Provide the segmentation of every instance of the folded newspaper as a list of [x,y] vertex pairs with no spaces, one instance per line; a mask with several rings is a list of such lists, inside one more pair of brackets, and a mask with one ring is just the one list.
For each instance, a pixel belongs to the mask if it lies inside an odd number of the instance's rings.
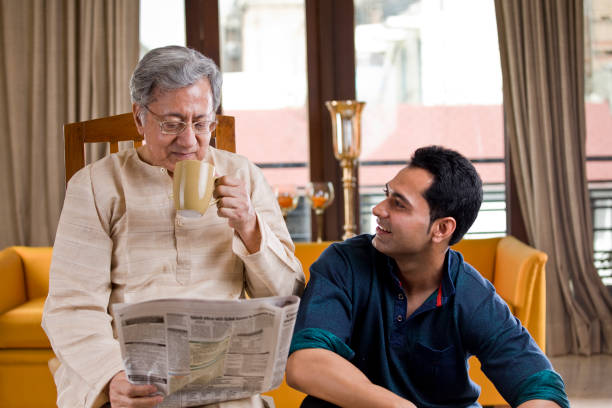
[[249,397],[278,387],[282,381],[299,303],[297,296],[231,300],[164,299],[128,304],[114,304],[113,309],[126,373],[130,382],[137,384],[154,384],[166,398],[160,407],[189,407]]

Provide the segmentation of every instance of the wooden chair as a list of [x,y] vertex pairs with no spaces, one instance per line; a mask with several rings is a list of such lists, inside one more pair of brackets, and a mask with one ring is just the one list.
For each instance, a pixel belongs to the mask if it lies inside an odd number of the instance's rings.
[[[65,151],[66,183],[80,169],[85,166],[85,143],[110,143],[110,153],[118,152],[118,143],[124,141],[133,141],[135,147],[142,145],[143,137],[138,134],[132,112],[98,119],[66,124],[64,127]],[[235,119],[231,116],[217,115],[218,124],[212,135],[218,149],[235,152]]]

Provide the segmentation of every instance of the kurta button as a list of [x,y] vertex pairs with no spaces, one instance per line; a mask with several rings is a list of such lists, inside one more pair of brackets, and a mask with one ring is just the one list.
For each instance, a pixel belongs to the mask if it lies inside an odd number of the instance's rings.
[[401,300],[405,299],[404,298],[404,295],[401,293],[398,294],[398,299]]
[[398,315],[397,317],[397,321],[400,322],[404,321],[403,320],[403,319],[402,315]]

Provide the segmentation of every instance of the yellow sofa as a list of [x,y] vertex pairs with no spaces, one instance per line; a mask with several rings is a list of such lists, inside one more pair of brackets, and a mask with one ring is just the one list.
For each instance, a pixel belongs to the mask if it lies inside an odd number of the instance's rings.
[[[508,304],[514,315],[518,317],[540,347],[544,350],[545,343],[545,272],[546,254],[522,243],[513,237],[509,236],[501,238],[477,239],[463,240],[452,248],[464,254],[466,261],[476,268],[487,279],[493,283],[498,293]],[[495,405],[508,405],[480,369],[480,363],[477,358],[471,357],[469,361],[470,367],[469,375],[481,388],[481,394],[478,401],[482,406]],[[306,394],[290,388],[284,381],[280,388],[265,394],[273,396],[279,408],[297,408]],[[314,244],[296,244],[296,254],[301,261],[308,281],[310,266],[330,243]]]
[[[52,247],[9,247],[0,252],[0,408],[40,408],[55,407],[56,395],[55,385],[47,364],[54,356],[47,338],[41,327],[42,308],[48,291],[48,276],[52,253]],[[296,243],[296,254],[307,273],[311,265],[330,243],[318,244],[314,243],[302,244]],[[304,397],[303,394],[284,385],[273,392],[277,407],[298,407]]]
[[[529,332],[541,349],[545,352],[546,296],[545,270],[547,255],[523,243],[511,236],[506,237],[474,240],[463,240],[452,248],[463,254],[466,261],[476,268],[479,272],[495,286],[497,292],[508,304],[512,312]],[[495,405],[508,405],[494,386],[480,369],[480,363],[476,357],[471,357],[469,361],[470,367],[469,374],[471,379],[481,386],[481,394],[478,401],[482,406]]]
[[[9,408],[54,407],[56,398],[55,386],[46,363],[53,357],[48,340],[40,326],[43,303],[48,291],[48,275],[52,248],[11,247],[0,251],[0,396],[0,406]],[[464,240],[455,246],[475,268],[494,284],[498,292],[508,303],[512,311],[522,322],[543,350],[545,342],[545,270],[546,255],[510,237],[477,240]],[[506,403],[480,370],[478,361],[474,357],[470,361],[470,376],[483,388],[479,402],[483,405],[498,405]],[[296,243],[296,255],[301,262],[308,280],[310,266],[330,243]],[[289,387],[283,382],[281,387],[265,394],[273,397],[278,408],[298,407],[305,395]]]
[[56,391],[47,363],[53,356],[48,339],[41,327],[42,308],[48,291],[48,274],[51,258],[51,248],[17,247],[9,247],[0,252],[0,407],[12,408],[55,407]]

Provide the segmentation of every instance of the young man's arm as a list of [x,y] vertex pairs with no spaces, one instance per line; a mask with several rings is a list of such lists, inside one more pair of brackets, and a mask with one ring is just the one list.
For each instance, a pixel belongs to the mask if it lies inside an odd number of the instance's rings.
[[[480,360],[483,371],[510,405],[524,408],[535,407],[555,407],[570,408],[562,378],[554,371],[550,362],[520,322],[511,312],[508,306],[488,282],[483,285],[477,285],[473,288],[471,299],[482,299],[475,303],[464,302],[463,307],[465,318],[462,322],[463,334],[463,343],[468,351]],[[487,291],[491,293],[474,293],[479,291]]]
[[330,350],[315,348],[300,349],[291,354],[288,360],[286,373],[287,381],[290,386],[310,395],[330,402],[341,407],[370,408],[384,408],[388,407],[407,408],[415,408],[415,405],[386,389],[370,382],[366,376],[356,367],[344,358]]

